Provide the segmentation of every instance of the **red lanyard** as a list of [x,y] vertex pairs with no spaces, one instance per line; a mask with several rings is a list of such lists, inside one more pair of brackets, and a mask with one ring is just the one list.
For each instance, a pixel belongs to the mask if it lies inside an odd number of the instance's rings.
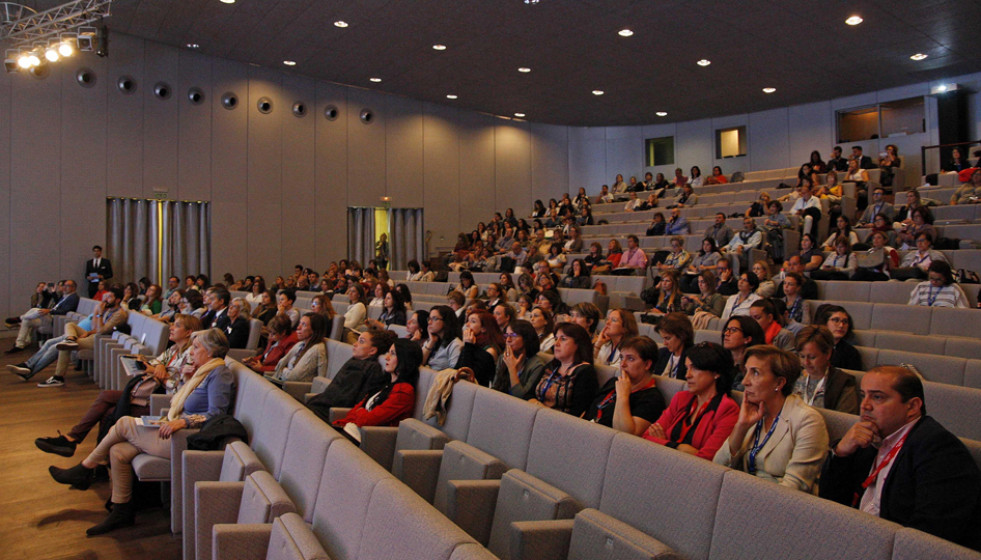
[[[864,490],[874,483],[882,470],[891,464],[891,463],[902,448],[910,432],[907,432],[886,456],[883,460],[872,472],[861,485]],[[861,498],[860,493],[856,492],[853,498],[853,507],[858,505]]]
[[[596,416],[594,422],[599,422],[603,415],[604,408],[609,405],[611,401],[615,400],[616,396],[616,389],[614,388],[597,407]],[[639,388],[635,391],[631,391],[631,393],[645,390],[655,386],[656,380],[652,379],[644,386]]]

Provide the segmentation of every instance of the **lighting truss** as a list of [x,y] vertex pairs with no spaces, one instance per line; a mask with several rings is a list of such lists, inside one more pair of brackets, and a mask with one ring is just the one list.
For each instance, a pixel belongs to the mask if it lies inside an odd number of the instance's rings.
[[10,40],[16,48],[45,42],[57,38],[64,32],[75,31],[82,27],[91,25],[110,15],[111,0],[75,0],[41,12],[33,13],[12,21],[0,21],[0,40]]

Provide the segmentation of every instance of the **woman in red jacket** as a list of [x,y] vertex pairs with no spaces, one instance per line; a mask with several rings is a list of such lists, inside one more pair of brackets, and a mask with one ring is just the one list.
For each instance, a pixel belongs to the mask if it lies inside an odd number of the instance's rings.
[[274,372],[278,363],[298,341],[296,333],[292,327],[292,322],[286,314],[278,314],[269,321],[269,335],[267,345],[261,354],[257,354],[243,361],[243,364],[258,373],[270,373]]
[[362,400],[343,418],[332,423],[336,428],[341,429],[348,424],[353,424],[359,427],[368,426],[397,426],[400,421],[411,416],[415,403],[415,386],[419,377],[419,368],[422,363],[422,350],[417,344],[407,339],[397,339],[385,356],[384,370],[391,376],[391,381],[381,391]]
[[644,438],[711,461],[719,448],[726,441],[738,418],[739,406],[729,395],[732,383],[734,368],[731,353],[720,345],[709,342],[702,342],[689,349],[686,358],[686,371],[687,390],[678,392],[656,422],[649,427]]

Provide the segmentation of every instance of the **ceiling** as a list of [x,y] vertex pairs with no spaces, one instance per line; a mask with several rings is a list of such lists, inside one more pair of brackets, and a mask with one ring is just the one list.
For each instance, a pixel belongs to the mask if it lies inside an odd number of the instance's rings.
[[[645,124],[690,120],[777,108],[981,71],[977,50],[977,31],[981,26],[981,3],[977,0],[870,0],[817,2],[798,0],[543,0],[532,6],[521,0],[237,0],[233,5],[214,0],[115,0],[107,24],[111,30],[183,48],[195,42],[202,53],[296,73],[310,77],[498,115],[525,113],[528,121],[580,126]],[[59,0],[25,1],[40,10],[61,4]],[[845,25],[844,20],[855,13],[866,20],[855,28]],[[908,58],[917,52],[930,56],[919,63]],[[634,30],[632,38],[619,37],[618,29]],[[332,25],[338,19],[350,23],[346,29]],[[706,68],[695,63],[702,58],[712,61]],[[764,86],[777,88],[774,94],[762,93]],[[431,48],[436,43],[448,46],[443,52]],[[296,66],[285,67],[282,60],[295,60]],[[530,73],[518,73],[519,66],[532,68]]]

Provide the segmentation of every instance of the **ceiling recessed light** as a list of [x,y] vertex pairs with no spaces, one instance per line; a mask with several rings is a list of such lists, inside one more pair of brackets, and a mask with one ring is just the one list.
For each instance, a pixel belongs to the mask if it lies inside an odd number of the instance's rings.
[[667,112],[659,111],[654,114],[659,117],[663,117],[667,116],[668,113]]
[[284,60],[283,63],[284,65],[289,66],[295,66],[297,63],[295,61],[291,60]]
[[236,0],[219,0],[223,3],[228,4],[234,4]]
[[440,44],[434,44],[432,48],[438,51],[442,51],[447,49],[446,45]]
[[531,72],[531,68],[527,67],[520,67],[519,66],[518,71],[522,73],[527,73]]
[[349,26],[349,25],[346,21],[340,20],[336,20],[338,21],[333,22],[333,25],[339,28],[345,28]]
[[514,112],[514,116],[519,118],[523,118],[526,116],[525,113],[516,112],[515,114]]
[[854,26],[861,24],[864,19],[857,15],[853,15],[846,19],[845,22],[847,25]]
[[769,94],[773,93],[777,90],[775,88],[771,87],[766,87],[762,89],[763,92]]
[[458,99],[458,96],[454,94],[448,94],[446,95],[447,99],[454,100]]
[[381,78],[373,77],[372,77],[368,80],[374,83],[379,83],[383,80]]
[[928,58],[928,55],[923,53],[918,53],[911,56],[909,57],[913,60],[916,61],[920,61],[925,59]]
[[618,34],[622,37],[629,37],[633,35],[634,33],[633,31],[627,28],[625,28],[620,30],[619,29]]
[[602,90],[592,90],[592,94],[596,96],[600,96],[604,94],[605,92]]
[[187,43],[186,46],[187,48],[192,49],[196,49],[200,48],[200,45],[196,43]]
[[711,61],[710,61],[706,59],[701,59],[696,62],[700,66],[705,67],[711,64]]

